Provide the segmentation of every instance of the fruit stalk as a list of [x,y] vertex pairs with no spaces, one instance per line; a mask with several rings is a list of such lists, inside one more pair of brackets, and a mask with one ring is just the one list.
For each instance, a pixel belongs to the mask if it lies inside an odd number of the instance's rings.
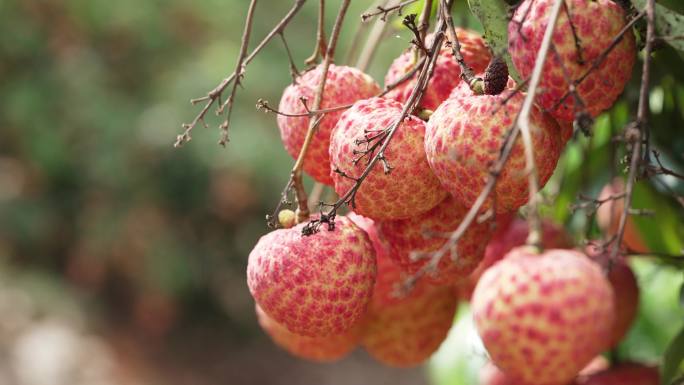
[[[625,193],[625,202],[615,239],[616,245],[621,245],[624,235],[627,218],[630,209],[635,181],[641,161],[641,153],[642,139],[647,128],[650,72],[650,62],[655,31],[655,10],[654,0],[647,0],[646,9],[647,28],[642,69],[642,75],[636,125],[626,129],[626,134],[632,131],[634,135],[626,135],[632,147],[630,166]],[[609,262],[614,261],[617,256],[619,247],[613,247],[610,256]]]
[[564,0],[556,0],[551,11],[547,27],[538,53],[536,58],[534,68],[529,83],[528,91],[523,102],[520,112],[517,119],[517,125],[521,133],[525,151],[527,173],[529,174],[529,212],[528,219],[530,229],[527,244],[537,247],[541,247],[541,223],[538,210],[538,200],[539,182],[536,167],[534,161],[534,156],[530,131],[530,115],[542,73],[547,54],[550,48],[553,34]]
[[[308,201],[307,194],[303,185],[302,176],[302,169],[306,152],[323,115],[320,115],[310,120],[308,130],[303,144],[290,176],[291,183],[290,185],[294,188],[297,200],[298,210],[298,221],[300,222],[309,219]],[[325,86],[329,66],[333,59],[342,23],[346,14],[350,0],[344,0],[341,5],[331,33],[330,40],[322,63],[321,80],[316,91],[313,104],[312,109],[319,110]]]

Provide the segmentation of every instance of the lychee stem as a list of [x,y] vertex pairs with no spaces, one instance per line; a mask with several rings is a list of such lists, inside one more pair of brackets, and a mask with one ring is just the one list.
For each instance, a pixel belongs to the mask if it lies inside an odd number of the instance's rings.
[[530,131],[530,117],[537,89],[541,79],[542,70],[551,45],[553,34],[564,0],[556,0],[551,10],[541,45],[536,58],[527,93],[524,100],[517,120],[517,124],[520,130],[524,146],[526,162],[526,170],[529,174],[529,210],[528,221],[530,230],[526,244],[542,249],[541,240],[541,223],[538,208],[538,201],[539,183],[538,176],[535,164],[533,146]]

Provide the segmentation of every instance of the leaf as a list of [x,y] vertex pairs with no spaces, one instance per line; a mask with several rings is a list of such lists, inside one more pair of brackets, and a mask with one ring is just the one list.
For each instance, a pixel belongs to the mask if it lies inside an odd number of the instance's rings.
[[[684,52],[684,16],[666,7],[656,3],[655,16],[656,32],[657,36],[677,50]],[[632,0],[632,2],[636,8],[640,10],[645,9],[647,0]]]
[[494,54],[504,57],[509,68],[509,75],[519,83],[521,79],[514,66],[508,52],[508,38],[507,34],[508,22],[508,16],[509,6],[502,0],[467,0],[471,11],[479,20],[483,26],[484,30],[484,37],[491,48]]
[[662,385],[670,385],[673,381],[678,373],[679,368],[684,362],[684,326],[673,339],[665,352],[663,359],[661,382]]

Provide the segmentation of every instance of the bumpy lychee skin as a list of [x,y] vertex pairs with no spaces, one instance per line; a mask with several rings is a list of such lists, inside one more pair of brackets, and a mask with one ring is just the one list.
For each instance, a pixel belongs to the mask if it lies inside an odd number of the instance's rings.
[[613,289],[615,298],[615,319],[609,344],[606,348],[606,350],[617,346],[629,330],[636,317],[639,303],[639,289],[636,277],[634,273],[623,256],[618,254],[617,259],[609,262],[610,256],[610,250],[602,250],[591,244],[586,249],[586,254],[604,268],[610,268],[608,275],[608,279]]
[[[511,95],[513,91],[511,87],[499,95],[475,95],[466,84],[461,84],[454,90],[449,98],[437,108],[427,124],[425,138],[425,148],[429,164],[445,188],[466,206],[471,207],[485,186],[492,164],[498,160],[506,135],[521,107],[525,95],[519,92]],[[485,207],[489,207],[496,196],[496,213],[513,212],[527,202],[529,182],[525,170],[526,166],[522,139],[518,137],[511,154],[498,179],[496,186]],[[553,172],[561,152],[561,145],[559,129],[555,121],[535,107],[530,115],[532,140],[536,165],[541,186],[545,184]]]
[[445,338],[452,324],[456,309],[457,299],[449,286],[434,286],[420,279],[410,292],[401,294],[398,288],[408,277],[399,267],[387,258],[379,258],[377,280],[365,322],[362,337],[362,344],[371,356],[384,364],[395,367],[408,367],[415,366],[423,362],[437,350]]
[[337,217],[333,231],[324,223],[319,232],[309,236],[301,236],[303,223],[292,228],[276,230],[262,237],[249,255],[247,273],[249,289],[256,302],[269,316],[292,332],[301,335],[314,337],[343,333],[355,325],[363,316],[371,296],[376,272],[375,254],[373,246],[365,233],[346,217]]
[[[567,79],[578,80],[587,72],[596,58],[603,53],[627,22],[625,12],[618,3],[610,0],[565,0],[569,12],[561,11],[553,35],[553,42],[556,54],[549,54],[543,70],[540,87],[539,103],[559,120],[572,121],[579,110],[572,95],[568,96],[555,108],[568,91],[569,85]],[[584,104],[585,111],[594,116],[611,107],[630,79],[636,55],[634,34],[629,30],[617,45],[608,55],[601,65],[582,81],[576,89]],[[554,0],[524,0],[516,10],[508,28],[509,36],[509,50],[514,64],[521,76],[525,78],[531,75],[537,53],[540,47]],[[567,19],[570,13],[572,22]],[[580,47],[579,53],[577,47],[578,43]]]
[[[425,123],[416,117],[410,116],[402,122],[385,151],[385,158],[392,169],[390,173],[385,173],[383,162],[378,162],[362,184],[355,196],[353,210],[359,214],[377,220],[401,219],[427,211],[442,201],[447,194],[428,165],[423,145],[425,130]],[[383,131],[394,123],[401,115],[402,104],[393,100],[384,98],[372,98],[357,102],[341,116],[331,136],[330,157],[333,170],[338,169],[346,175],[336,172],[332,173],[335,190],[341,197],[350,190],[367,165],[369,159],[373,157],[377,151],[365,154],[358,153],[376,145]]]
[[[461,79],[461,72],[460,67],[452,53],[452,49],[443,44],[434,67],[433,77],[429,81],[424,95],[419,106],[426,109],[433,110],[447,98],[454,87],[458,85]],[[456,32],[461,48],[461,53],[466,64],[476,72],[481,72],[485,70],[491,58],[489,51],[482,37],[474,31],[456,28]],[[418,64],[418,58],[413,49],[408,49],[397,58],[390,66],[385,78],[385,85],[395,83]],[[389,92],[385,96],[403,103],[408,99],[416,83],[415,75],[410,79],[405,81]],[[431,43],[433,37],[428,35],[427,44]]]
[[[516,218],[508,227],[501,230],[496,231],[485,248],[484,257],[479,265],[470,275],[467,280],[460,284],[461,288],[462,299],[469,300],[477,284],[483,273],[495,263],[500,260],[514,248],[525,244],[529,233],[529,226],[527,222],[520,218]],[[544,249],[561,248],[570,248],[574,246],[573,240],[563,227],[548,219],[543,219],[541,224],[542,234],[542,245]]]
[[[414,274],[428,262],[429,258],[412,259],[412,253],[429,253],[439,250],[447,240],[443,237],[433,235],[453,232],[459,226],[469,209],[452,197],[447,197],[444,201],[426,213],[402,220],[380,222],[378,226],[380,234],[390,243],[390,257],[406,271]],[[435,273],[425,277],[434,283],[443,284],[454,283],[466,278],[475,269],[482,259],[485,247],[491,235],[491,223],[487,221],[480,224],[475,221],[469,227],[457,243],[456,254],[448,253],[442,257]]]
[[484,273],[475,290],[472,301],[472,306],[475,324],[493,363],[514,379],[527,383],[542,385],[567,383],[607,345],[614,320],[614,301],[612,289],[598,266],[582,253],[574,250],[551,249],[540,255],[533,254],[528,247],[520,247],[512,250],[507,256]]
[[[615,236],[619,229],[619,222],[624,209],[624,198],[611,199],[625,193],[625,186],[624,181],[620,178],[616,178],[611,182],[604,186],[599,195],[598,199],[606,202],[599,206],[596,214],[598,227],[609,237]],[[623,239],[623,244],[633,251],[641,253],[647,253],[650,251],[643,239],[640,233],[637,225],[632,217],[628,215],[625,225]]]
[[[480,372],[480,377],[479,385],[534,385],[524,383],[510,377],[490,362],[487,362]],[[594,358],[590,363],[581,370],[578,376],[583,377],[605,370],[609,367],[609,362],[604,357],[599,355]],[[563,383],[557,385],[577,385],[577,380],[570,383]]]
[[263,330],[270,336],[274,343],[291,354],[298,357],[312,361],[319,362],[331,362],[339,360],[347,355],[358,346],[360,339],[361,324],[360,323],[346,332],[322,337],[312,337],[302,336],[291,332],[264,313],[262,309],[257,305],[256,312],[258,321]]
[[389,258],[391,251],[390,245],[387,239],[379,232],[377,224],[372,219],[364,217],[353,212],[351,212],[346,216],[350,219],[367,234],[374,248],[376,256],[376,260]]
[[578,381],[578,385],[656,385],[660,384],[660,376],[657,368],[635,363],[625,363],[589,376]]
[[[329,108],[351,104],[358,100],[368,98],[379,93],[380,89],[378,85],[372,78],[354,67],[330,65],[326,79],[325,89],[321,103],[321,109]],[[320,123],[307,151],[303,166],[304,170],[316,180],[325,184],[332,185],[332,180],[330,176],[330,165],[328,151],[331,132],[343,111],[337,111],[326,114]],[[308,102],[307,106],[311,109],[321,77],[322,69],[320,66],[303,74],[296,79],[296,83],[288,86],[285,90],[280,100],[279,111],[288,114],[299,114],[306,113],[305,107],[302,103],[301,98],[305,98]],[[297,117],[278,115],[277,121],[283,143],[288,153],[296,159],[304,142],[310,119],[306,117]]]

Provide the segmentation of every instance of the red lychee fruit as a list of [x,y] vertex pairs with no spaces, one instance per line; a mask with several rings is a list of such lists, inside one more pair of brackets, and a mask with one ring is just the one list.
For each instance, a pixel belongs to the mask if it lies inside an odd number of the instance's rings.
[[[561,10],[552,38],[554,50],[549,52],[544,67],[539,89],[539,103],[559,120],[572,121],[578,112],[585,111],[594,116],[611,107],[630,79],[636,54],[634,33],[628,31],[600,65],[587,76],[577,87],[577,92],[583,103],[583,107],[578,106],[573,96],[568,94],[570,83],[580,80],[590,68],[595,60],[607,49],[626,23],[626,14],[622,7],[616,2],[609,0],[564,0],[568,11]],[[525,79],[531,75],[537,54],[540,47],[554,0],[525,0],[520,4],[508,26],[509,50],[514,64],[521,76]]]
[[610,261],[610,249],[603,250],[590,243],[586,249],[586,254],[604,268],[611,268],[607,277],[613,289],[615,300],[615,319],[609,344],[606,348],[606,350],[617,346],[629,330],[636,317],[639,303],[639,289],[636,277],[634,273],[623,256],[618,254],[616,260]]
[[301,358],[317,362],[332,362],[341,359],[347,355],[358,346],[360,340],[361,322],[342,334],[335,334],[322,337],[312,337],[302,336],[291,332],[264,313],[262,309],[257,305],[256,310],[258,321],[263,330],[270,336],[274,343],[291,354]]
[[[453,56],[451,47],[447,46],[445,41],[442,46],[434,68],[433,76],[429,81],[419,106],[425,109],[433,110],[447,98],[454,87],[458,85],[461,79],[461,70],[457,61]],[[481,36],[474,31],[456,28],[456,32],[461,48],[461,53],[466,64],[477,73],[484,71],[491,58],[490,52]],[[393,61],[385,77],[385,85],[390,85],[402,78],[418,64],[418,56],[414,48],[410,48]],[[409,99],[416,82],[416,74],[410,79],[406,80],[385,95],[402,103]],[[426,44],[431,45],[433,36],[429,35],[426,40]]]
[[449,286],[433,286],[420,278],[408,293],[402,293],[400,287],[408,277],[401,268],[386,258],[379,258],[377,279],[362,334],[362,344],[371,356],[384,364],[395,367],[410,367],[422,363],[436,351],[446,337],[454,319],[457,299]]
[[[390,246],[390,257],[406,271],[413,274],[422,268],[429,260],[429,255],[422,258],[414,258],[415,253],[429,253],[434,252],[441,248],[447,241],[443,234],[453,232],[460,224],[469,209],[455,199],[449,196],[441,203],[428,212],[407,219],[381,222],[378,225],[379,232],[388,242]],[[482,259],[485,247],[491,235],[491,222],[487,221],[480,224],[474,221],[458,241],[456,248],[456,256],[449,252],[442,257],[436,271],[432,274],[428,274],[426,278],[434,283],[445,284],[450,284],[466,278],[477,266]]]
[[475,325],[494,364],[515,380],[538,385],[569,383],[609,342],[614,319],[614,301],[612,288],[599,267],[582,253],[574,250],[551,249],[538,256],[528,247],[514,248],[507,256],[485,272],[478,284],[472,297],[472,307]]
[[[427,123],[425,138],[425,148],[429,164],[444,187],[467,207],[471,207],[485,186],[491,167],[499,158],[502,146],[523,102],[524,94],[509,88],[498,95],[476,95],[463,83],[454,89],[450,97],[438,107]],[[495,201],[496,213],[502,213],[515,211],[529,200],[528,178],[522,140],[519,136],[510,155],[485,206],[486,209]],[[561,152],[561,144],[558,126],[552,118],[535,107],[530,115],[532,142],[540,186],[544,185],[553,172]]]
[[[605,233],[607,237],[613,237],[618,233],[620,219],[622,215],[624,207],[624,197],[613,199],[610,197],[617,197],[625,194],[625,186],[624,181],[620,178],[615,178],[612,182],[604,186],[599,195],[598,200],[606,201],[597,208],[596,217],[599,228]],[[623,244],[633,251],[640,253],[648,253],[650,250],[646,245],[633,218],[628,215],[625,225],[623,239]]]
[[289,229],[276,230],[263,236],[249,255],[247,271],[248,285],[251,293],[257,303],[270,317],[293,333],[313,337],[340,334],[352,328],[363,317],[372,293],[376,272],[375,251],[365,232],[346,217],[336,217],[334,228],[327,224],[322,224],[320,231],[309,236],[302,236],[303,223]]
[[372,219],[364,217],[353,212],[351,212],[346,216],[350,219],[367,234],[374,248],[376,256],[376,260],[383,258],[389,258],[391,250],[389,243],[379,231],[376,223]]
[[[358,100],[372,97],[380,92],[379,86],[372,78],[356,68],[331,64],[328,70],[324,92],[321,102],[321,109],[330,108],[352,104]],[[334,111],[326,114],[319,124],[317,131],[313,137],[306,154],[303,167],[305,171],[317,181],[325,184],[332,185],[332,180],[330,176],[330,165],[328,152],[331,132],[343,111]],[[322,68],[319,66],[314,69],[303,74],[296,79],[295,83],[288,86],[285,90],[280,100],[279,111],[285,114],[303,114],[307,112],[306,108],[302,102],[302,98],[306,99],[308,109],[312,108],[319,83],[321,79]],[[288,153],[296,160],[304,142],[310,121],[308,116],[288,116],[278,114],[277,119],[278,125],[283,143]]]
[[[401,219],[420,214],[432,208],[445,198],[447,194],[428,165],[423,145],[425,130],[425,123],[416,117],[410,116],[401,123],[383,155],[392,170],[385,170],[385,164],[380,160],[362,183],[353,200],[352,208],[359,214],[377,220]],[[343,113],[331,136],[330,157],[332,169],[341,171],[332,173],[335,191],[341,196],[349,191],[378,150],[379,143],[385,135],[384,130],[391,126],[401,115],[402,106],[399,102],[384,98],[373,98],[356,102],[349,110]]]
[[[485,248],[484,257],[478,266],[461,285],[460,283],[462,299],[469,300],[482,274],[495,263],[500,260],[514,248],[525,244],[529,233],[529,227],[528,222],[520,218],[516,218],[508,227],[496,231]],[[570,248],[574,246],[573,240],[563,227],[548,219],[543,219],[541,224],[542,234],[542,245],[544,249],[563,248]]]
[[581,385],[660,385],[660,376],[657,368],[635,363],[624,363],[612,368],[600,372],[581,379],[577,382]]
[[557,122],[559,126],[560,132],[561,140],[563,144],[567,144],[572,138],[574,131],[574,123],[571,121],[564,121],[558,120]]

